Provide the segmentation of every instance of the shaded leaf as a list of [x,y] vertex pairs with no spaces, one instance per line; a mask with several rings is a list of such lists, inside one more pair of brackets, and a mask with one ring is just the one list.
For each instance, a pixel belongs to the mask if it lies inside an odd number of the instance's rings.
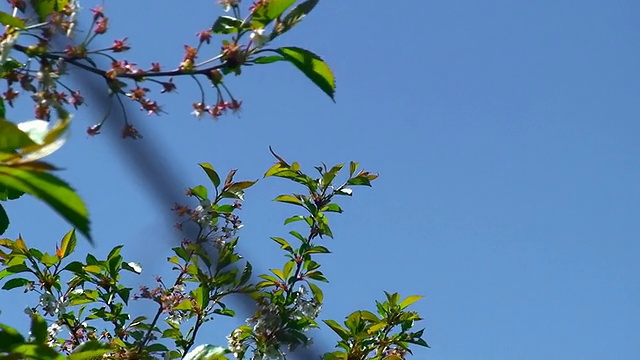
[[10,152],[24,147],[37,145],[27,134],[22,131],[14,124],[3,119],[0,119],[0,152]]
[[0,203],[0,235],[4,234],[4,233],[7,229],[10,223],[8,216],[2,205]]
[[0,166],[0,183],[20,191],[22,191],[42,200],[55,210],[75,227],[92,243],[89,226],[89,222],[88,213],[85,205],[80,198],[68,184],[54,176],[48,173],[24,171],[18,167],[14,167]]
[[216,34],[229,34],[238,32],[238,30],[243,24],[243,20],[228,16],[220,16],[215,22],[212,27],[212,31]]
[[277,55],[272,55],[274,56],[265,56],[256,58],[252,60],[255,64],[267,64],[276,62],[281,61],[285,61],[285,58],[281,56]]
[[211,181],[215,188],[217,188],[220,184],[220,179],[218,175],[215,171],[212,165],[208,163],[200,163],[199,165],[205,172]]
[[48,337],[47,332],[47,325],[44,319],[38,314],[32,314],[31,317],[31,327],[30,332],[32,337],[33,336],[36,342],[41,343],[45,343]]
[[349,338],[349,334],[347,330],[341,327],[336,321],[332,320],[324,320],[322,321],[326,324],[344,340],[346,340]]
[[7,290],[8,290],[24,286],[29,284],[31,282],[27,279],[23,278],[15,278],[7,281],[2,287],[2,289]]
[[297,5],[292,11],[287,14],[281,22],[277,23],[270,37],[272,39],[286,32],[292,28],[300,22],[306,15],[312,11],[314,7],[318,4],[319,0],[307,0]]

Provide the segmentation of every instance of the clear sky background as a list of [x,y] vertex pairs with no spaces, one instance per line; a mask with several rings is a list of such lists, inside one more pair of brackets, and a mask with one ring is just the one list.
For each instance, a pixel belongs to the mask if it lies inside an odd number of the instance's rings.
[[[244,101],[241,116],[199,120],[189,115],[192,103],[199,100],[195,85],[185,80],[178,81],[178,95],[155,95],[169,114],[135,120],[145,127],[145,138],[119,152],[122,141],[112,141],[108,136],[86,137],[84,129],[104,116],[88,107],[77,113],[70,142],[49,160],[68,169],[58,174],[75,186],[90,208],[97,247],[93,250],[83,241],[79,249],[104,256],[114,245],[124,243],[127,259],[141,262],[146,271],[130,285],[152,284],[154,274],[167,274],[165,259],[178,235],[165,220],[172,204],[159,204],[122,156],[152,141],[161,144],[157,157],[149,159],[180,175],[184,182],[175,184],[177,190],[207,182],[196,163],[211,162],[220,172],[239,167],[237,178],[257,179],[275,162],[267,150],[269,145],[287,159],[301,162],[311,172],[315,164],[355,161],[381,175],[372,188],[357,188],[353,198],[341,202],[346,213],[332,218],[335,239],[325,243],[334,253],[321,260],[328,279],[322,318],[340,319],[357,308],[371,309],[384,290],[426,296],[414,306],[425,318],[425,337],[432,349],[416,349],[414,359],[640,359],[640,261],[640,121],[640,2],[630,0],[534,1],[323,1],[301,25],[273,44],[301,46],[322,55],[336,73],[338,87],[335,105],[291,65],[281,63],[245,69],[243,76],[226,80],[235,95]],[[210,26],[221,11],[212,1],[103,1],[112,26],[102,44],[127,36],[134,49],[124,57],[145,67],[153,60],[172,68],[181,61],[184,44],[196,44],[195,33]],[[259,270],[282,265],[283,258],[268,236],[283,236],[289,230],[280,225],[296,209],[270,200],[278,194],[301,190],[281,179],[266,179],[247,192],[240,243],[243,253]],[[22,199],[6,206],[13,223],[7,235],[12,238],[21,232],[28,244],[51,248],[70,227],[37,201]],[[0,294],[1,322],[27,324],[26,316],[13,313],[18,292]],[[201,341],[222,344],[233,323],[223,323]],[[325,327],[315,341],[329,352],[338,337]],[[25,109],[9,112],[12,121],[28,119],[31,103]],[[136,303],[135,311],[149,310],[149,305]],[[107,126],[121,127],[116,117]],[[82,1],[87,10],[97,2]]]

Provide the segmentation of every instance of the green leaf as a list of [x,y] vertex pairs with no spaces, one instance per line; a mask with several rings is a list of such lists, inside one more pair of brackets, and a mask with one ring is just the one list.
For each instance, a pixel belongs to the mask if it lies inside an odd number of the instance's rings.
[[44,21],[53,11],[58,11],[63,9],[67,5],[69,0],[31,0],[32,6],[38,15],[40,20],[40,21]]
[[304,220],[304,216],[299,215],[295,215],[293,216],[288,218],[284,220],[284,225],[286,225],[293,222]]
[[81,273],[83,270],[83,266],[84,266],[81,262],[77,261],[72,261],[74,262],[71,262],[64,267],[64,270],[66,270],[70,271],[74,273]]
[[211,181],[214,187],[217,188],[220,184],[220,179],[218,175],[215,171],[212,165],[208,163],[199,163],[199,165],[205,172]]
[[47,173],[21,170],[19,167],[0,166],[0,183],[15,189],[32,195],[37,198],[41,199],[55,210],[75,227],[93,244],[90,233],[88,213],[84,204],[80,198],[68,184],[54,176]]
[[6,110],[3,98],[1,96],[0,99],[0,118],[4,119],[6,116]]
[[333,100],[335,101],[334,97],[335,89],[335,78],[332,72],[326,63],[317,55],[307,50],[296,47],[284,47],[274,50],[277,52],[301,71],[315,84]]
[[274,201],[286,203],[294,204],[296,205],[303,206],[303,204],[301,200],[294,196],[290,195],[280,195],[275,198]]
[[204,309],[208,304],[210,299],[209,296],[209,290],[203,285],[202,285],[197,288],[191,291],[191,295],[200,309]]
[[242,26],[246,27],[247,24],[243,25],[243,20],[228,16],[220,16],[215,22],[212,27],[212,31],[216,34],[226,34],[237,33]]
[[207,199],[208,197],[208,193],[207,188],[201,185],[199,185],[195,187],[190,189],[192,193],[202,200]]
[[252,265],[248,262],[246,262],[245,266],[242,273],[239,283],[239,285],[242,285],[246,283],[250,279],[252,272]]
[[306,273],[305,276],[312,279],[323,282],[328,282],[328,281],[321,271],[316,271],[311,271]]
[[277,55],[272,55],[274,56],[265,56],[256,58],[252,60],[255,64],[267,64],[276,62],[281,61],[285,61],[285,58],[281,56]]
[[308,249],[310,250],[305,251],[305,255],[310,254],[315,254],[313,253],[319,254],[330,253],[330,252],[327,248],[323,246],[315,245]]
[[93,340],[82,343],[68,356],[68,360],[86,360],[98,358],[102,358],[102,354],[103,355],[111,351],[110,345]]
[[359,176],[348,180],[347,183],[349,185],[358,185],[371,186],[370,180],[368,178]]
[[254,185],[257,181],[258,180],[254,181],[240,181],[235,183],[231,183],[229,187],[226,190],[230,192],[235,192],[239,191],[244,190]]
[[40,262],[47,267],[50,267],[59,262],[60,260],[57,256],[48,254],[49,253],[45,253],[40,260]]
[[343,211],[339,205],[335,203],[331,203],[327,205],[320,209],[320,211],[329,212],[333,212],[342,213]]
[[61,245],[59,250],[59,254],[62,259],[66,257],[75,251],[77,241],[74,228],[67,233],[64,236],[61,242]]
[[18,191],[7,187],[1,184],[0,185],[0,200],[4,201],[17,199],[23,195],[24,195],[24,192]]
[[18,264],[7,267],[0,271],[0,279],[16,274],[26,272],[30,272],[30,269],[25,265],[21,263],[22,264]]
[[4,234],[4,233],[7,229],[10,223],[8,216],[2,205],[0,203],[0,235]]
[[292,11],[287,14],[281,22],[277,23],[272,32],[269,38],[273,39],[278,36],[286,32],[302,21],[303,18],[312,11],[314,7],[318,4],[319,0],[307,0],[297,5]]
[[400,304],[400,308],[403,309],[407,308],[409,306],[419,300],[423,298],[423,296],[415,295],[411,295],[413,296],[409,296],[403,300]]
[[293,253],[293,249],[291,245],[284,239],[279,237],[271,237],[272,240],[281,245],[281,249],[283,249],[291,253]]
[[[23,21],[21,19],[14,17],[9,14],[2,11],[0,11],[0,22],[1,24],[10,26],[21,29],[24,29],[25,25]],[[4,114],[3,113],[0,117],[4,118]]]
[[234,205],[226,204],[225,205],[221,205],[214,208],[215,212],[223,214],[228,214],[232,213],[235,209]]
[[3,119],[0,119],[0,152],[11,152],[24,147],[31,146],[38,146],[27,134],[22,131],[14,124]]
[[102,267],[101,267],[97,265],[87,265],[83,267],[83,269],[84,271],[96,274],[100,274],[102,271]]
[[8,352],[14,347],[19,344],[25,343],[24,337],[15,329],[3,324],[0,324],[0,351],[4,352]]
[[14,356],[20,356],[17,358],[24,359],[31,359],[54,360],[63,360],[66,358],[58,353],[52,348],[45,344],[40,344],[26,343],[17,346],[11,349],[11,354]]
[[149,352],[158,352],[162,351],[163,352],[168,351],[168,349],[165,345],[158,343],[154,343],[156,344],[152,344],[145,347],[145,350]]
[[360,311],[361,317],[362,319],[367,320],[373,322],[377,322],[381,320],[373,313],[369,311],[363,310]]
[[344,340],[346,340],[349,338],[349,334],[347,330],[341,327],[336,321],[332,320],[323,320],[323,322],[327,325],[335,332]]
[[108,260],[110,260],[120,256],[121,251],[124,245],[117,245],[111,249],[107,257]]
[[2,287],[2,289],[7,290],[8,290],[20,287],[27,285],[31,282],[27,279],[23,278],[15,278],[7,281]]
[[295,264],[293,260],[290,260],[285,263],[282,274],[283,274],[283,279],[288,279],[291,275],[293,272],[293,271]]
[[32,335],[37,343],[45,343],[48,337],[47,332],[47,325],[44,319],[38,314],[32,314],[31,317],[31,327],[30,331]]
[[253,28],[258,29],[263,28],[282,14],[292,5],[294,4],[296,0],[269,0],[268,2],[264,2],[264,5],[259,6],[253,11],[252,16],[251,23]]
[[317,284],[309,282],[308,285],[310,288],[314,296],[314,298],[317,302],[321,304],[323,301],[323,292],[319,286]]

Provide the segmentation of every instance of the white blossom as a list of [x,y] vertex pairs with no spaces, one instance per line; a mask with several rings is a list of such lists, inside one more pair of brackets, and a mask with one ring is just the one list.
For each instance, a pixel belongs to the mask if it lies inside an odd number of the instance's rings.
[[48,339],[48,346],[53,347],[57,345],[56,342],[58,333],[62,330],[61,326],[56,323],[52,323],[47,329]]
[[219,0],[218,3],[219,4],[222,6],[224,11],[227,12],[233,7],[238,5],[240,1],[241,0]]
[[9,59],[9,55],[18,36],[12,33],[11,34],[7,34],[5,38],[1,41],[0,42],[0,65],[2,65]]
[[265,34],[265,30],[266,29],[262,28],[261,29],[257,29],[255,30],[251,33],[250,38],[255,48],[259,48],[263,46],[268,40],[269,42],[269,36]]

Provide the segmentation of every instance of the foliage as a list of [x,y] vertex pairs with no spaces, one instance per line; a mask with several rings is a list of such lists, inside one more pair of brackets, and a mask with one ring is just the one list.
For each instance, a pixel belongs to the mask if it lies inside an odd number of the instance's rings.
[[[8,0],[13,14],[0,11],[0,22],[6,29],[0,40],[0,77],[8,83],[0,103],[0,201],[16,200],[26,193],[45,202],[73,226],[50,254],[28,246],[23,238],[0,240],[0,279],[3,290],[38,294],[37,303],[24,309],[32,324],[27,338],[8,325],[0,325],[0,357],[34,359],[152,359],[284,359],[288,354],[313,343],[308,330],[321,327],[317,320],[325,300],[321,284],[329,282],[321,269],[320,256],[331,253],[324,240],[334,237],[327,214],[343,212],[338,199],[352,196],[354,186],[370,186],[378,175],[359,169],[359,163],[316,166],[317,175],[307,175],[296,161],[290,163],[271,150],[277,162],[264,173],[264,178],[282,178],[302,186],[303,192],[277,195],[274,201],[291,205],[300,212],[284,220],[284,225],[305,231],[290,230],[287,236],[270,237],[285,255],[283,264],[255,277],[252,266],[237,251],[242,222],[238,214],[247,190],[254,186],[258,180],[235,181],[236,170],[229,171],[223,179],[210,163],[199,164],[210,182],[187,189],[187,193],[198,205],[174,204],[173,210],[180,220],[175,226],[187,236],[167,259],[175,275],[169,282],[157,277],[153,286],[134,289],[124,284],[123,273],[141,274],[142,266],[125,260],[121,254],[122,245],[115,246],[103,260],[89,254],[79,259],[76,253],[77,231],[91,241],[88,211],[72,188],[52,173],[58,169],[42,159],[64,145],[71,120],[70,109],[85,104],[81,92],[64,84],[70,66],[102,78],[110,100],[121,106],[122,117],[105,114],[103,120],[87,129],[88,135],[97,135],[108,119],[123,118],[122,138],[139,139],[143,137],[129,120],[122,104],[127,99],[138,104],[149,116],[163,113],[160,104],[149,98],[147,84],[158,85],[163,93],[175,93],[174,77],[183,76],[194,80],[202,95],[193,105],[193,115],[218,117],[230,111],[237,112],[243,103],[232,95],[226,84],[229,74],[241,75],[243,67],[284,61],[292,64],[333,100],[336,82],[329,66],[317,55],[295,45],[269,49],[270,42],[298,25],[315,7],[320,0],[257,0],[242,17],[239,0],[218,0],[229,15],[219,16],[211,26],[198,34],[198,46],[185,46],[184,56],[173,70],[163,70],[159,62],[146,69],[137,68],[134,62],[116,57],[130,49],[125,37],[106,49],[94,48],[94,39],[105,34],[111,24],[102,6],[92,9],[91,29],[80,42],[73,41],[80,9],[76,0]],[[421,297],[386,293],[386,300],[376,303],[377,313],[360,309],[347,317],[343,326],[331,319],[323,322],[339,336],[337,351],[325,354],[324,359],[403,359],[412,345],[429,346],[422,338],[423,330],[413,331],[420,315],[406,309]],[[214,318],[237,316],[231,304],[240,296],[256,305],[254,313],[230,333],[226,346],[199,343],[199,335]],[[21,91],[35,102],[34,119],[17,124],[7,120],[5,103],[12,107],[22,98]],[[128,310],[131,300],[151,302],[156,309],[153,317],[133,316]],[[214,35],[222,36],[220,54],[197,63],[200,48],[210,44]],[[0,235],[9,227],[9,217],[0,204]],[[206,102],[203,79],[215,89],[215,101]],[[100,67],[100,56],[111,60],[109,67]],[[69,40],[61,49],[59,37]]]

